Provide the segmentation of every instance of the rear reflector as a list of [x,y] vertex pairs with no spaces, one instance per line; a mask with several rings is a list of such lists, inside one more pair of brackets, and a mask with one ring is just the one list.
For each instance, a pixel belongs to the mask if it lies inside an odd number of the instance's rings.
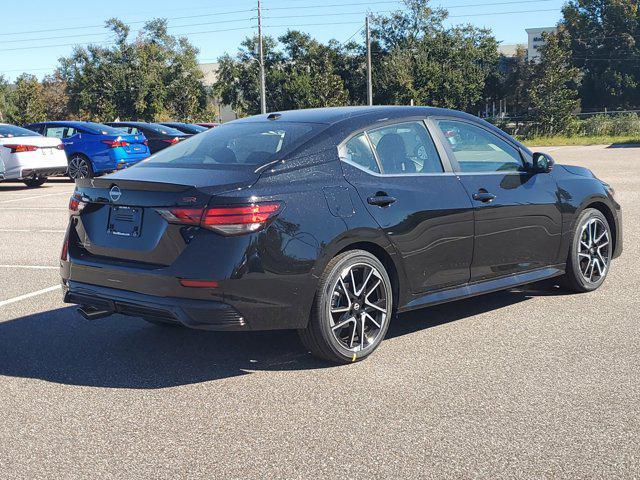
[[185,287],[194,288],[217,288],[219,283],[215,281],[199,280],[193,280],[181,279],[180,284]]
[[271,219],[277,215],[281,209],[281,203],[274,202],[245,205],[219,206],[208,208],[175,208],[157,211],[170,223],[193,225],[197,225],[228,236],[254,232],[258,231],[265,227]]
[[67,232],[64,239],[62,248],[60,258],[63,261],[68,261],[69,240],[69,236],[68,231]]
[[12,152],[10,153],[15,153],[32,152],[38,150],[37,146],[30,145],[16,144],[6,144],[1,146],[7,148]]

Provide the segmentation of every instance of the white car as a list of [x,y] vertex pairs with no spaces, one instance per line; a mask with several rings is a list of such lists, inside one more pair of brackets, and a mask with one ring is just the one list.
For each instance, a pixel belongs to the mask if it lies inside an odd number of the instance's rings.
[[66,173],[68,166],[67,158],[61,140],[57,138],[48,138],[26,129],[12,125],[0,124],[0,164],[4,164],[4,180],[20,180],[29,187],[38,187],[45,183],[48,176],[61,175]]

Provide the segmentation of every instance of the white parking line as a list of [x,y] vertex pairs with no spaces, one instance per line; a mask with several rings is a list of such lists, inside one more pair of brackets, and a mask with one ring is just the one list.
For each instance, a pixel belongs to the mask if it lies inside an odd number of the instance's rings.
[[1,204],[24,201],[29,200],[48,197],[62,195],[70,195],[71,192],[57,192],[59,193],[54,193],[42,195],[27,197],[16,198],[14,199],[8,200],[4,200],[0,201],[0,205]]
[[33,265],[0,265],[0,268],[21,269],[26,269],[47,270],[56,270],[60,268],[59,266],[55,266]]
[[42,295],[59,289],[61,288],[60,284],[55,286],[53,286],[34,292],[33,292],[16,297],[8,299],[9,300],[0,301],[0,307],[1,307],[18,302],[37,296]]
[[65,233],[65,230],[59,230],[43,229],[39,230],[19,229],[0,229],[0,233],[30,233],[28,232],[35,233]]

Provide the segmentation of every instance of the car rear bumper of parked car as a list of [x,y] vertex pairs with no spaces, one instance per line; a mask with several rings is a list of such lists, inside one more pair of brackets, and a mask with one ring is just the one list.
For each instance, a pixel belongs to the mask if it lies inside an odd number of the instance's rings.
[[152,319],[160,321],[179,323],[193,329],[222,331],[229,330],[249,330],[250,326],[242,314],[231,305],[215,301],[153,296],[70,281],[63,284],[65,302],[80,305],[81,313],[88,319],[105,317],[114,314]]
[[47,167],[45,168],[25,168],[20,171],[19,179],[26,179],[36,177],[47,177],[60,175],[64,175],[67,171],[67,167]]

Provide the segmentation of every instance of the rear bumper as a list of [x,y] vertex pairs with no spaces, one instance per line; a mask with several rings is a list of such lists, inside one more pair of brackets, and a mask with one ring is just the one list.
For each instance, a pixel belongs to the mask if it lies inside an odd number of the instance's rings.
[[116,313],[129,316],[155,319],[179,323],[192,329],[223,331],[236,330],[250,330],[249,326],[243,315],[230,305],[216,301],[160,297],[70,281],[63,284],[64,298],[65,303],[75,304],[95,310],[105,312],[105,316]]
[[63,175],[67,174],[67,166],[63,167],[56,167],[34,168],[25,168],[21,170],[19,179],[23,179],[32,178],[37,176],[44,177]]

